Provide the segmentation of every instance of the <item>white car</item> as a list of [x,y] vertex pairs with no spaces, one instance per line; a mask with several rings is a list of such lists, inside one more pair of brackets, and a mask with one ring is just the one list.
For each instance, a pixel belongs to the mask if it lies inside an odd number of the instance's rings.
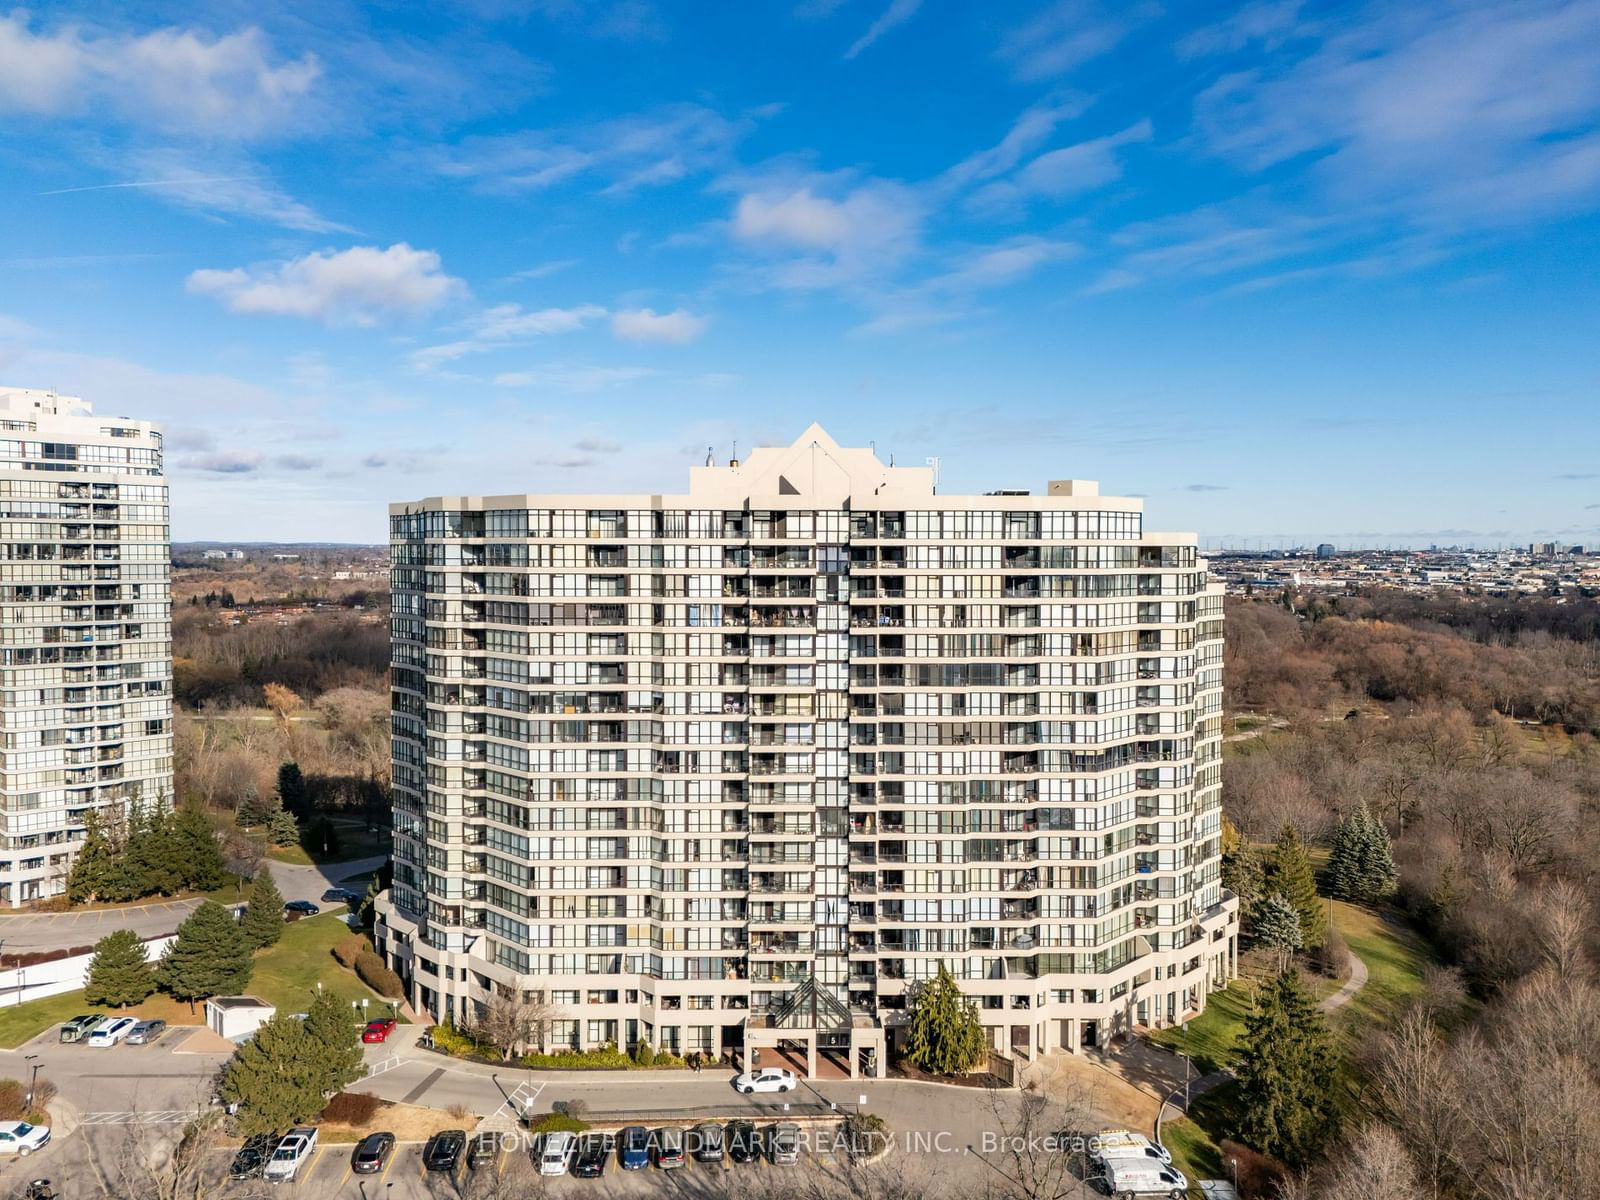
[[0,1122],[0,1154],[15,1154],[23,1158],[48,1143],[52,1133],[48,1126],[37,1126],[19,1121]]
[[94,1029],[87,1039],[87,1045],[91,1047],[112,1047],[127,1037],[137,1023],[137,1019],[130,1017],[123,1017],[109,1020]]
[[1097,1159],[1120,1157],[1124,1158],[1144,1156],[1168,1164],[1172,1163],[1170,1152],[1163,1146],[1142,1135],[1123,1129],[1103,1130],[1094,1140],[1094,1152]]
[[543,1176],[559,1176],[567,1174],[569,1164],[572,1159],[576,1145],[576,1137],[573,1133],[565,1131],[557,1131],[546,1135],[539,1157],[539,1173]]
[[760,1092],[788,1092],[796,1086],[797,1080],[796,1076],[788,1070],[779,1068],[766,1068],[747,1072],[737,1075],[733,1082],[735,1089],[742,1094],[750,1094]]
[[272,1183],[294,1182],[300,1169],[311,1159],[317,1146],[318,1134],[316,1129],[308,1127],[297,1127],[290,1130],[278,1144],[264,1168],[263,1178]]

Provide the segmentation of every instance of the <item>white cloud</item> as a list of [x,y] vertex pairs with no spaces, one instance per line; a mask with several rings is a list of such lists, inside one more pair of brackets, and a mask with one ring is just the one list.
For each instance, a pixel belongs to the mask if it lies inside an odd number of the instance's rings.
[[1056,94],[1028,108],[1020,115],[1002,140],[995,146],[972,155],[946,172],[941,181],[948,185],[958,186],[1003,175],[1013,170],[1022,159],[1049,140],[1059,123],[1079,116],[1088,104],[1081,96]]
[[197,164],[184,151],[165,149],[129,152],[102,157],[117,170],[129,170],[152,178],[100,185],[96,188],[64,189],[54,194],[92,190],[135,189],[150,192],[173,205],[209,215],[246,218],[306,232],[349,232],[348,228],[325,218],[286,193],[271,180],[264,169],[248,159],[226,154],[220,161],[214,154],[205,164]]
[[684,344],[694,340],[709,326],[709,318],[693,315],[682,309],[660,314],[649,308],[635,310],[619,311],[612,316],[612,331],[618,337],[627,341]]
[[889,5],[846,52],[844,56],[847,60],[854,58],[888,32],[911,18],[921,8],[922,0],[890,0]]
[[523,371],[502,373],[491,380],[496,386],[504,388],[541,388],[572,393],[589,393],[627,384],[659,374],[655,369],[640,367],[616,367],[581,365],[550,364]]
[[1593,129],[1600,110],[1600,5],[1531,1],[1519,4],[1442,4],[1377,8],[1369,19],[1340,27],[1298,59],[1280,55],[1268,68],[1229,74],[1202,93],[1196,104],[1198,126],[1212,151],[1256,172],[1306,155],[1319,155],[1310,170],[1330,207],[1391,206],[1425,224],[1456,225],[1591,208],[1600,187],[1600,137]]
[[926,286],[934,290],[967,291],[998,287],[1015,282],[1042,266],[1075,257],[1082,248],[1071,242],[1034,237],[1024,237],[978,252],[954,269],[929,281]]
[[190,29],[166,28],[141,35],[89,33],[70,25],[45,34],[31,31],[25,10],[0,18],[0,109],[45,116],[90,112],[115,114],[131,124],[171,133],[200,133],[229,140],[254,137],[277,131],[300,117],[323,70],[315,55],[277,62],[265,34],[253,27],[216,37]]
[[1245,6],[1222,21],[1198,29],[1186,36],[1178,43],[1177,50],[1181,57],[1195,57],[1212,54],[1237,52],[1258,41],[1266,49],[1273,49],[1306,28],[1300,14],[1303,0],[1263,0]]
[[1002,41],[999,56],[1010,62],[1019,79],[1031,82],[1059,76],[1110,51],[1132,30],[1158,12],[1153,5],[1133,0],[1115,9],[1115,14],[1104,12],[1090,0],[1057,0],[1028,22],[1009,31]]
[[412,365],[423,370],[431,369],[469,354],[492,350],[540,336],[574,332],[607,315],[606,308],[592,304],[527,311],[513,303],[490,307],[465,322],[466,337],[455,341],[423,348],[411,353]]
[[1015,212],[1031,198],[1061,200],[1121,179],[1124,167],[1117,151],[1126,146],[1150,141],[1154,133],[1149,120],[1143,120],[1114,134],[1046,152],[1034,158],[1009,178],[995,181],[975,193],[970,202],[975,210],[992,212]]
[[226,270],[204,269],[191,273],[186,283],[190,292],[217,297],[233,311],[245,314],[293,316],[321,320],[329,324],[371,325],[388,315],[415,315],[431,311],[464,288],[460,281],[443,273],[438,253],[397,243],[385,249],[367,245],[344,250],[315,252],[271,267]]
[[756,110],[733,121],[702,105],[682,104],[643,114],[637,114],[559,131],[531,130],[500,136],[469,138],[452,148],[436,151],[431,158],[432,168],[445,177],[473,180],[494,191],[539,191],[586,176],[600,177],[612,193],[669,183],[727,163],[734,146],[767,110]]
[[264,461],[264,456],[258,452],[225,450],[191,455],[178,460],[178,466],[184,469],[220,475],[234,475],[254,473]]
[[[799,253],[798,257],[781,258],[767,280],[774,286],[801,290],[857,284],[869,277],[883,277],[918,250],[926,200],[917,190],[892,181],[872,179],[857,183],[843,175],[763,182],[747,189],[737,202],[731,227],[732,235],[752,248],[780,255]],[[836,199],[824,194],[824,188],[839,193]]]

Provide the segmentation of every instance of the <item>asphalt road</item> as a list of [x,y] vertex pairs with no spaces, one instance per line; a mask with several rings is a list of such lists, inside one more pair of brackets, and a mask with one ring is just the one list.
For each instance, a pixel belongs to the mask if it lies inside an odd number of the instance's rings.
[[[118,929],[132,929],[144,939],[172,933],[201,902],[193,899],[77,912],[0,916],[0,940],[9,954],[92,945],[96,940]],[[387,859],[381,856],[319,866],[299,866],[267,861],[285,901],[303,899],[319,902],[324,891],[341,880],[370,872]]]

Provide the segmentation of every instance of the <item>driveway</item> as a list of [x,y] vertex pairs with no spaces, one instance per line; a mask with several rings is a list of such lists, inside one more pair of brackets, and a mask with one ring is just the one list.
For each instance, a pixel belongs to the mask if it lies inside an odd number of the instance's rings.
[[[131,929],[144,939],[171,934],[201,901],[191,899],[75,912],[10,915],[0,915],[0,942],[8,954],[50,950],[91,945],[106,934],[121,929]],[[286,902],[301,899],[319,902],[324,890],[347,878],[368,873],[386,861],[384,855],[320,866],[299,866],[266,861]]]

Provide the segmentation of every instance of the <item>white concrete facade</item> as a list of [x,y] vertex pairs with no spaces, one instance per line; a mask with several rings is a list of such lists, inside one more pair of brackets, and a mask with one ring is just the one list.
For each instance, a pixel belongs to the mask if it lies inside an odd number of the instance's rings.
[[580,1046],[642,1039],[684,1053],[742,1046],[747,1022],[769,1046],[786,996],[804,979],[837,1004],[811,1044],[840,1051],[895,1039],[909,990],[945,964],[976,1003],[995,1049],[1037,1053],[1100,1044],[1137,1024],[1166,1025],[1198,1010],[1234,973],[1238,907],[1219,879],[1222,601],[1190,534],[1144,533],[1139,500],[1103,497],[1086,481],[1053,481],[1044,494],[937,495],[929,468],[893,468],[813,427],[790,447],[757,450],[746,463],[693,469],[688,495],[443,497],[392,506],[395,885],[379,902],[379,943],[420,1009],[470,1022],[495,989],[541,993],[561,1010],[554,1040]]
[[130,802],[167,803],[172,794],[170,547],[160,432],[150,422],[95,416],[85,401],[47,391],[0,386],[0,742],[0,905],[14,906],[62,892],[89,810],[120,814]]

